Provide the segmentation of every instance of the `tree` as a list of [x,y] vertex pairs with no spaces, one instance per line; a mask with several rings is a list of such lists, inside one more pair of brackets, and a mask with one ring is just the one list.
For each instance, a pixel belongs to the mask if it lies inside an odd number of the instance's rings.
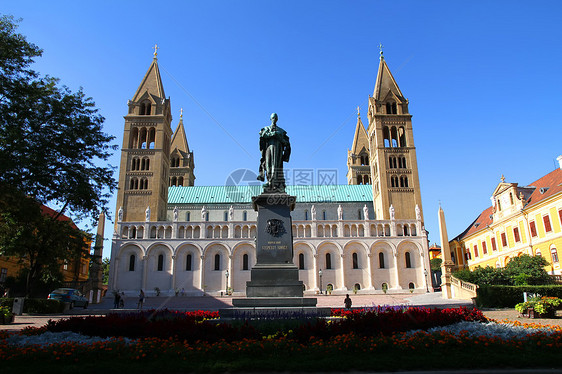
[[58,85],[58,80],[49,76],[43,77],[29,67],[37,56],[41,56],[42,50],[27,41],[25,37],[16,32],[17,26],[12,17],[2,16],[0,20],[0,184],[12,186],[41,203],[58,207],[58,215],[65,214],[81,220],[88,215],[94,219],[104,209],[117,183],[113,177],[114,168],[109,165],[100,166],[96,163],[106,161],[117,146],[108,144],[115,138],[102,132],[103,119],[91,98],[86,98],[81,88],[75,94],[67,87]]
[[65,262],[88,254],[88,244],[89,236],[77,228],[67,217],[58,215],[58,213],[37,203],[34,199],[25,196],[13,188],[11,191],[4,190],[0,202],[0,253],[5,256],[14,256],[18,258],[23,267],[26,278],[26,296],[30,296],[33,292],[34,286],[40,278],[43,281],[57,280],[60,276],[60,267]]
[[102,281],[104,285],[107,285],[108,283],[109,275],[110,263],[110,259],[108,258],[103,258],[102,263]]
[[434,258],[430,260],[430,266],[432,271],[439,271],[441,270],[442,260],[441,258]]
[[524,285],[528,284],[532,285],[553,283],[550,277],[544,267],[550,263],[542,256],[532,256],[525,254],[513,258],[505,265],[504,272],[505,276],[510,279],[511,283],[515,285]]
[[[104,119],[99,113],[92,99],[86,97],[81,88],[76,93],[64,86],[60,86],[56,78],[41,75],[30,68],[35,58],[42,56],[42,50],[17,32],[17,22],[10,16],[0,16],[0,255],[19,257],[26,267],[27,275],[27,294],[31,293],[34,282],[40,277],[53,277],[64,261],[68,261],[85,252],[87,235],[80,231],[68,220],[64,219],[66,215],[78,221],[88,216],[95,220],[101,210],[105,210],[111,194],[117,185],[113,176],[114,168],[106,163],[116,146],[109,143],[115,138],[101,131]],[[44,214],[41,210],[44,204],[58,208],[54,213]]]

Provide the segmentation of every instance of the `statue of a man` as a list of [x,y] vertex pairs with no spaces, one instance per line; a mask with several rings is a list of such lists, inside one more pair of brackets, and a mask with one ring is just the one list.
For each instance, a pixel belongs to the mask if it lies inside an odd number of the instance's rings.
[[392,204],[391,205],[389,209],[390,217],[391,220],[393,220],[395,219],[395,210]]
[[264,185],[264,191],[277,192],[285,192],[285,181],[283,173],[283,162],[288,162],[291,151],[289,139],[285,130],[277,126],[278,117],[276,113],[272,113],[270,117],[272,124],[261,129],[260,134],[260,146],[261,156],[258,180],[264,181],[267,176],[267,181]]
[[421,220],[421,212],[419,207],[417,203],[415,207],[416,218],[417,220]]
[[234,209],[232,205],[231,205],[229,209],[229,214],[228,212],[229,220],[229,221],[233,221],[234,215]]
[[314,205],[312,205],[311,210],[311,217],[314,222],[316,219],[316,209]]
[[338,216],[338,220],[343,220],[343,210],[341,204],[340,204],[337,209]]
[[123,208],[122,205],[118,211],[118,222],[120,222],[123,220],[123,216],[124,210],[123,212]]
[[201,210],[201,221],[205,221],[206,219],[206,215],[207,213],[206,208],[204,205]]
[[146,222],[149,222],[150,220],[150,215],[151,213],[150,206],[147,206],[146,210],[145,211],[145,218]]
[[178,220],[178,208],[179,207],[175,206],[173,212],[173,218],[174,222],[177,222]]
[[369,213],[367,205],[365,204],[363,208],[364,218],[365,220],[369,220]]

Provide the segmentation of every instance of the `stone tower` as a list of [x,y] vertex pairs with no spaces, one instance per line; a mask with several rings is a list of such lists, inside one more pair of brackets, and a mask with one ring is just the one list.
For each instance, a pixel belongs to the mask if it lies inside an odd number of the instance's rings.
[[389,208],[393,206],[396,219],[416,219],[416,204],[419,208],[419,216],[423,219],[416,153],[414,142],[411,117],[408,110],[409,102],[403,95],[390,71],[381,51],[380,63],[373,96],[369,98],[368,117],[369,121],[368,132],[370,155],[371,178],[373,187],[374,208],[377,219],[390,219]]
[[125,117],[125,123],[120,167],[119,184],[117,199],[117,210],[122,212],[121,220],[130,222],[147,220],[154,221],[166,219],[170,163],[170,148],[172,131],[170,125],[172,119],[169,100],[165,96],[158,65],[157,57],[155,51],[153,60],[139,87],[133,97],[128,103],[128,113]]
[[194,168],[195,167],[193,153],[189,148],[183,123],[183,109],[180,115],[180,121],[173,135],[171,145],[170,163],[171,165],[169,186],[193,186],[195,181]]
[[369,142],[367,133],[360,117],[359,109],[358,107],[357,119],[357,123],[353,142],[351,150],[348,150],[347,165],[348,169],[347,176],[348,185],[371,184],[371,174],[369,164]]

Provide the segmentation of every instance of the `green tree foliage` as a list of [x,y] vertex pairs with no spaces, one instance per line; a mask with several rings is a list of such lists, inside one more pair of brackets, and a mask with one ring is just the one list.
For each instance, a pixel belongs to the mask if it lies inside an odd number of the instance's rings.
[[530,256],[525,254],[511,259],[506,265],[503,271],[506,277],[510,279],[512,285],[535,285],[552,283],[551,279],[546,271],[544,267],[550,264],[548,262],[543,256]]
[[490,266],[482,267],[478,266],[472,271],[465,269],[458,270],[453,275],[462,280],[480,285],[540,285],[551,284],[552,280],[549,276],[544,267],[549,263],[541,256],[531,256],[524,254],[511,259],[504,268],[494,268]]
[[107,285],[108,283],[109,275],[110,263],[110,259],[108,258],[103,258],[102,263],[102,274],[103,278],[102,279],[104,285]]
[[72,261],[88,254],[87,235],[81,231],[69,220],[55,219],[56,211],[42,212],[41,207],[34,199],[24,196],[18,191],[14,189],[10,191],[4,189],[0,203],[0,255],[17,257],[24,266],[23,271],[26,277],[26,296],[30,296],[33,292],[34,287],[38,281],[47,282],[60,280],[60,267],[66,261]]
[[12,186],[41,203],[59,207],[58,212],[80,219],[88,215],[95,219],[108,202],[116,183],[113,177],[114,168],[108,165],[99,167],[100,161],[106,161],[117,146],[109,144],[114,137],[102,132],[103,119],[91,98],[86,98],[82,90],[75,92],[64,86],[59,86],[56,78],[41,76],[30,68],[35,58],[41,56],[42,50],[27,41],[24,36],[16,32],[17,25],[12,17],[2,16],[0,20],[0,183]]
[[430,266],[432,271],[437,271],[441,270],[442,260],[441,258],[434,258],[430,260]]

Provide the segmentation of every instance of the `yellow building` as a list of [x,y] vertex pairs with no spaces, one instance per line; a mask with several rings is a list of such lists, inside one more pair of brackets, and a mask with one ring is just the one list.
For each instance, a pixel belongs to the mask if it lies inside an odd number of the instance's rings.
[[449,242],[454,258],[455,265],[472,269],[478,266],[504,267],[511,258],[524,254],[542,256],[550,263],[546,270],[552,275],[561,275],[560,260],[562,245],[562,156],[558,156],[560,167],[526,186],[520,186],[516,183],[507,183],[503,177],[491,196],[492,206],[483,211],[478,217],[465,231]]

